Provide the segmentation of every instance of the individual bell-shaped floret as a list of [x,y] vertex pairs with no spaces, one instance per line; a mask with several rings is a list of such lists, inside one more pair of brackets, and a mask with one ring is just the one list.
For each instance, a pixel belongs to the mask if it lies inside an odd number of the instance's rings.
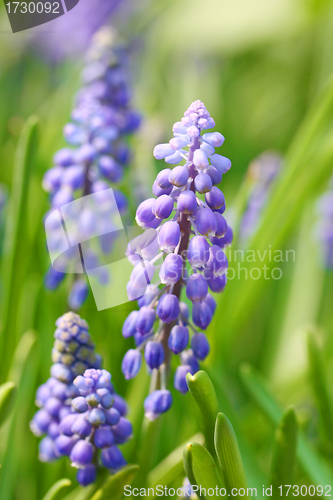
[[192,267],[200,268],[205,266],[209,258],[209,245],[206,239],[202,236],[194,236],[190,241],[188,248],[187,257]]
[[188,278],[186,286],[186,294],[189,300],[195,303],[198,302],[202,302],[206,298],[208,291],[208,286],[204,276],[199,273],[194,273],[196,274],[191,274]]
[[178,198],[177,206],[177,210],[185,214],[191,214],[195,211],[197,206],[197,202],[195,194],[191,190],[188,190],[181,192]]
[[178,254],[170,254],[166,256],[166,257],[161,267],[159,274],[162,283],[170,285],[177,283],[181,277],[183,269],[183,261],[182,257]]
[[201,208],[196,214],[196,218],[195,223],[196,221],[197,230],[204,236],[208,237],[215,236],[217,228],[217,222],[213,211],[209,208]]
[[169,253],[175,250],[179,242],[180,238],[180,229],[179,224],[173,221],[166,221],[159,231],[158,240],[161,249]]
[[140,369],[141,365],[141,352],[134,349],[130,349],[125,355],[122,364],[122,372],[127,380],[134,378],[138,373]]
[[207,356],[209,354],[210,348],[207,338],[204,333],[196,333],[192,336],[191,343],[191,348],[195,357],[200,360],[204,360]]
[[165,323],[169,323],[175,320],[178,316],[180,311],[179,304],[179,299],[175,295],[171,294],[163,294],[159,299],[156,311],[158,317]]
[[179,325],[175,325],[171,330],[170,335],[168,341],[168,347],[174,354],[178,354],[183,351],[187,347],[189,340],[189,331],[187,327]]
[[159,417],[163,413],[169,410],[172,404],[172,396],[169,390],[156,390],[148,396],[145,400],[144,405],[145,413],[146,417],[150,420],[154,420]]
[[174,377],[174,385],[175,389],[184,394],[188,391],[188,385],[187,387],[186,377],[187,373],[189,373],[193,374],[192,369],[190,365],[181,365],[177,367]]
[[162,344],[160,342],[150,341],[146,343],[145,352],[145,359],[147,364],[151,369],[158,368],[161,366],[164,361],[165,357],[164,349]]

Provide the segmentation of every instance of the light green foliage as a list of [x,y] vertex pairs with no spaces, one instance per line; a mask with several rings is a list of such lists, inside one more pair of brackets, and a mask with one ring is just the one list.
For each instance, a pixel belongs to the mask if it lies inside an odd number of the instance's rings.
[[139,468],[138,466],[134,465],[128,465],[121,470],[115,474],[109,477],[103,485],[96,492],[90,500],[119,500],[122,498],[124,491],[124,487],[131,484]]
[[198,371],[195,375],[187,374],[187,378],[186,378],[189,390],[194,398],[200,410],[203,420],[203,427],[206,440],[206,444],[211,453],[214,453],[214,428],[216,415],[218,406],[217,405],[217,400],[214,388],[212,383],[206,372],[202,371]]
[[298,429],[294,409],[290,409],[285,412],[279,425],[275,432],[273,456],[271,470],[271,479],[270,483],[272,486],[273,498],[279,498],[281,495],[278,489],[279,486],[287,484],[293,484],[296,455],[297,433]]
[[226,486],[228,492],[231,492],[232,488],[237,488],[238,490],[241,488],[247,489],[245,473],[241,458],[235,433],[229,421],[225,415],[221,413],[219,413],[216,420],[214,440],[217,455],[222,474],[224,478]]
[[0,385],[0,425],[2,425],[9,413],[12,407],[14,401],[16,388],[14,382],[8,382]]

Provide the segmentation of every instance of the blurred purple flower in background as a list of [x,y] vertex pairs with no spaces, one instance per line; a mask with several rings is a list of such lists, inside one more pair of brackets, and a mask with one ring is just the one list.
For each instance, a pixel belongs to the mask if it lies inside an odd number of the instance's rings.
[[329,188],[327,192],[322,195],[318,201],[317,209],[320,217],[316,230],[316,233],[321,245],[322,257],[325,267],[329,269],[333,269],[333,177],[330,182]]
[[279,172],[282,162],[282,156],[275,152],[268,151],[263,153],[252,161],[249,166],[248,175],[253,185],[248,201],[246,209],[240,224],[239,235],[242,245],[246,244],[251,235],[255,232],[259,224],[261,215],[266,205],[272,184]]
[[117,11],[119,7],[123,8],[129,2],[126,0],[80,0],[78,4],[70,11],[64,15],[40,27],[33,29],[32,46],[45,57],[53,62],[58,62],[65,58],[72,58],[83,53],[87,49],[92,37],[112,16]]
[[[179,356],[180,364],[175,371],[174,388],[183,394],[188,390],[186,379],[187,372],[193,374],[199,370],[199,361],[206,359],[210,349],[206,335],[198,330],[206,330],[212,320],[216,306],[214,298],[208,291],[220,293],[225,289],[228,261],[223,249],[232,242],[232,232],[223,216],[225,209],[224,195],[217,186],[231,166],[230,159],[215,153],[215,148],[223,145],[224,137],[218,132],[205,132],[216,125],[202,102],[197,100],[188,108],[180,122],[176,122],[173,127],[174,136],[168,143],[156,145],[154,155],[157,160],[164,159],[169,165],[178,164],[184,160],[184,164],[162,170],[157,176],[152,189],[155,198],[149,198],[140,204],[136,213],[136,221],[146,232],[130,242],[127,251],[128,259],[134,266],[127,289],[129,299],[138,301],[139,311],[132,311],[123,325],[123,334],[125,338],[133,336],[137,348],[128,350],[123,360],[122,370],[126,379],[131,379],[138,374],[141,364],[141,350],[152,375],[152,389],[144,404],[146,416],[152,420],[168,410],[172,403],[171,393],[166,388],[166,379],[172,353]],[[188,304],[181,300],[183,290],[188,298]],[[191,322],[189,303],[192,307],[192,321]]]
[[0,214],[2,213],[6,204],[7,198],[7,188],[2,184],[0,184]]
[[[48,247],[50,252],[62,254],[63,244],[63,225],[56,217],[61,208],[77,200],[92,194],[98,194],[98,210],[105,205],[105,210],[99,212],[99,217],[97,221],[97,208],[88,205],[82,205],[82,210],[78,210],[75,222],[76,226],[83,238],[77,241],[85,241],[84,270],[98,267],[100,258],[111,253],[115,242],[115,228],[113,233],[100,227],[110,225],[110,213],[114,208],[107,189],[121,183],[124,175],[124,169],[129,163],[131,155],[127,140],[128,136],[136,130],[140,123],[140,117],[131,107],[131,93],[129,87],[129,64],[126,49],[119,44],[115,32],[109,28],[103,28],[96,34],[86,59],[86,64],[82,73],[82,87],[76,96],[74,108],[71,115],[71,120],[64,128],[64,137],[69,146],[58,151],[53,158],[54,166],[45,173],[43,181],[43,188],[50,193],[51,210],[48,214]],[[45,286],[51,290],[56,289],[63,280],[66,272],[73,272],[73,261],[76,255],[77,244],[64,256],[61,268],[50,267],[45,278]],[[69,305],[71,309],[77,309],[82,306],[88,295],[88,286],[84,278],[77,277],[69,296]],[[127,197],[119,190],[113,188],[114,203],[120,214],[127,213]],[[98,248],[87,241],[97,235],[101,235],[98,242]],[[99,281],[108,282],[107,276],[102,275]],[[54,218],[54,226],[50,227],[51,218]],[[96,234],[96,225],[101,229]],[[83,272],[76,268],[74,272]]]

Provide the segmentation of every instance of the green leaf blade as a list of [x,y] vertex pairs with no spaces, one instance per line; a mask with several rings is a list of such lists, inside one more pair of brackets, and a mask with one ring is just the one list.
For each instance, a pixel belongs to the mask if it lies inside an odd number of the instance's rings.
[[271,479],[270,483],[272,486],[273,498],[281,498],[281,494],[277,487],[287,484],[293,484],[293,475],[295,467],[298,428],[294,409],[290,408],[285,413],[275,433],[274,449],[271,470]]
[[241,457],[236,436],[233,428],[230,422],[223,413],[219,413],[216,420],[215,433],[214,438],[216,451],[221,470],[226,486],[228,493],[234,488],[240,489],[241,488],[247,489],[247,485],[244,468]]
[[13,352],[15,344],[15,332],[17,305],[17,289],[20,285],[22,277],[22,268],[21,259],[22,237],[26,231],[26,225],[27,215],[26,211],[31,174],[35,163],[35,154],[37,149],[38,129],[38,118],[32,115],[27,121],[24,127],[20,137],[16,152],[13,176],[13,184],[15,188],[13,191],[8,209],[4,242],[4,252],[2,265],[3,287],[4,292],[1,315],[2,323],[0,330],[0,345],[2,373],[5,377],[8,370],[9,361]]
[[[192,448],[191,443],[190,443],[185,446],[185,447],[183,451],[183,463],[185,474],[189,481],[192,486],[198,486],[196,482],[196,481],[193,470],[193,465]],[[203,498],[200,494],[201,493],[197,492],[197,496],[198,496],[200,500]]]
[[332,403],[330,398],[325,375],[324,370],[324,362],[322,353],[313,335],[309,333],[308,338],[308,354],[310,375],[310,379],[318,406],[323,427],[326,439],[331,443],[333,442],[333,418]]
[[[209,499],[210,498],[216,499],[220,497],[216,493],[216,488],[221,489],[223,485],[213,458],[205,447],[197,443],[190,443],[185,447],[184,458],[184,465],[185,471],[190,482],[194,488],[194,492],[201,498]],[[197,487],[198,491],[195,491],[195,487]]]
[[218,409],[217,397],[212,383],[208,375],[205,371],[200,370],[195,375],[187,374],[186,380],[189,390],[196,402],[200,410],[203,420],[204,432],[207,448],[212,455],[215,456],[214,439],[215,422]]

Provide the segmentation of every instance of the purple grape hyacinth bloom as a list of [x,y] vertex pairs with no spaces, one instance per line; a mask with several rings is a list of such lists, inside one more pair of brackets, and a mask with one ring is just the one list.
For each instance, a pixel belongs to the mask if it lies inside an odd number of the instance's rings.
[[[136,349],[130,349],[125,356],[122,367],[126,380],[136,376],[140,368],[142,349],[147,364],[154,378],[154,389],[145,401],[145,410],[147,418],[154,419],[169,409],[172,403],[172,397],[166,386],[166,376],[170,366],[171,354],[179,355],[180,363],[174,378],[174,387],[181,393],[187,392],[186,374],[198,372],[200,360],[204,360],[209,352],[209,344],[206,336],[197,329],[206,330],[212,320],[216,306],[215,300],[209,292],[222,292],[226,284],[227,257],[222,250],[232,242],[232,231],[222,215],[225,209],[224,195],[216,185],[232,165],[229,159],[214,152],[223,144],[224,138],[219,132],[206,132],[216,125],[201,101],[195,101],[185,113],[183,118],[173,126],[174,137],[168,143],[155,146],[154,153],[155,159],[164,159],[168,165],[178,164],[174,168],[168,167],[160,171],[154,183],[153,192],[156,197],[143,201],[137,210],[136,221],[146,231],[130,243],[127,252],[128,258],[135,267],[128,284],[129,299],[138,301],[139,311],[132,311],[124,323],[123,334],[125,338],[134,337]],[[192,306],[192,322],[188,305],[181,299],[186,296]]]
[[[54,291],[64,279],[66,273],[74,273],[74,280],[68,301],[70,309],[79,310],[88,298],[89,288],[84,272],[103,266],[105,255],[110,255],[114,247],[118,229],[112,221],[127,211],[127,198],[116,186],[121,183],[131,155],[127,139],[140,125],[140,116],[132,108],[131,101],[129,60],[127,49],[120,44],[114,31],[109,28],[103,28],[95,36],[86,58],[86,64],[82,72],[82,87],[77,93],[70,121],[64,128],[64,138],[69,146],[59,150],[53,157],[54,166],[45,173],[42,186],[50,195],[51,208],[46,217],[48,247],[50,254],[57,256],[57,260],[45,275],[45,287]],[[72,233],[67,238],[72,246],[68,250],[64,251],[64,225]],[[102,272],[97,278],[102,285],[110,278]],[[64,221],[64,209],[69,217],[69,229]],[[75,203],[80,200],[82,209],[77,209]],[[89,195],[94,195],[95,205],[90,201]],[[74,234],[78,242],[71,242]],[[112,186],[114,199],[110,192]]]
[[[81,375],[75,378],[73,383],[78,392],[78,396],[72,399],[71,403],[72,413],[68,414],[60,423],[60,434],[55,440],[55,447],[58,455],[68,455],[74,467],[78,468],[77,479],[79,483],[85,486],[95,481],[96,477],[96,467],[98,463],[98,450],[101,450],[101,463],[113,472],[127,464],[118,446],[128,441],[132,436],[132,424],[124,417],[124,412],[118,410],[114,396],[114,389],[111,383],[111,374],[105,370],[95,369],[88,369]],[[63,441],[70,443],[70,446],[63,447]]]
[[76,376],[83,373],[88,368],[99,368],[101,364],[101,357],[94,352],[94,344],[89,333],[87,323],[76,314],[72,312],[68,312],[59,318],[56,322],[57,327],[54,335],[55,339],[52,351],[52,359],[51,376],[48,381],[40,386],[36,394],[36,405],[40,408],[35,415],[30,425],[32,432],[38,436],[47,435],[40,443],[40,459],[45,462],[60,457],[54,446],[54,440],[59,436],[59,425],[62,419],[70,413],[70,399],[78,395],[78,391],[72,383]]
[[127,410],[126,402],[116,393],[111,381],[111,375],[105,370],[101,370],[101,357],[94,353],[94,345],[90,336],[87,323],[73,312],[68,312],[56,321],[55,343],[52,352],[53,365],[51,369],[51,378],[37,389],[36,404],[39,408],[30,425],[32,432],[37,436],[44,436],[39,445],[39,457],[41,461],[53,461],[64,455],[70,456],[74,465],[79,468],[77,475],[78,482],[84,486],[94,482],[96,478],[96,449],[117,448],[131,437],[132,429],[130,422],[125,418]]

